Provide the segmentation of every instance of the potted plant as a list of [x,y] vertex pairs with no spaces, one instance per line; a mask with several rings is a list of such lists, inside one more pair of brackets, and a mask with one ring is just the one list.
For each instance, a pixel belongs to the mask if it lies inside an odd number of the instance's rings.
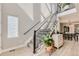
[[48,35],[44,35],[42,41],[44,42],[45,46],[47,52],[51,53],[53,50],[54,43],[53,38],[49,35],[51,34],[46,34]]

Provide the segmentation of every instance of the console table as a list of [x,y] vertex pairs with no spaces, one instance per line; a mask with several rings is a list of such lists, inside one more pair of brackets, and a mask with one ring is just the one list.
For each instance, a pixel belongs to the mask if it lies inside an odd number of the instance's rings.
[[57,48],[61,47],[63,44],[64,43],[63,36],[62,34],[53,34],[52,37],[54,41],[54,46]]

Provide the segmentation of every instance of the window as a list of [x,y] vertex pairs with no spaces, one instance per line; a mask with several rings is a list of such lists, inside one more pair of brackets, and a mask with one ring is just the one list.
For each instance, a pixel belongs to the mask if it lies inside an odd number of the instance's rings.
[[8,16],[8,38],[11,38],[18,37],[18,17],[12,16]]

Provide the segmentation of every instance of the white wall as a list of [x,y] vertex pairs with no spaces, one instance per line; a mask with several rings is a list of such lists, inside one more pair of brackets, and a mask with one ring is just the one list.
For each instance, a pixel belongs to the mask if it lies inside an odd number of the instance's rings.
[[48,17],[50,14],[50,12],[47,7],[45,3],[41,3],[41,13],[46,17]]
[[[32,4],[26,4],[28,3],[19,5],[17,4],[8,4],[4,3],[3,5],[2,3],[2,49],[6,49],[15,47],[21,45],[22,45],[27,41],[28,41],[29,38],[33,37],[34,30],[38,27],[38,25],[30,31],[25,35],[23,34],[32,27],[39,21],[40,21],[40,12],[41,14],[40,10],[41,12],[40,8],[40,4],[33,4],[33,7]],[[11,15],[19,17],[19,25],[18,30],[19,28],[18,32],[19,30],[19,36],[15,38],[8,38],[7,35],[8,35],[7,28],[7,23],[8,25],[7,20],[8,15]],[[33,17],[34,20],[33,21],[31,17]],[[25,8],[25,9],[22,8],[26,7]]]
[[19,6],[24,10],[26,14],[28,14],[29,17],[33,20],[34,20],[33,17],[33,3],[18,3]]
[[0,51],[1,49],[1,3],[0,5]]
[[[5,4],[5,2],[2,6],[2,48],[5,49],[13,47],[24,44],[25,42],[26,41],[31,37],[33,36],[34,30],[38,28],[40,25],[39,23],[36,27],[34,27],[30,32],[29,31],[27,35],[24,35],[24,31],[25,32],[29,29],[39,21],[41,20],[41,11],[43,13],[45,17],[49,16],[49,12],[46,6],[44,5],[46,4],[42,4],[38,3],[37,5],[37,3],[31,4],[33,3],[29,4],[25,3],[27,4],[24,4],[20,3],[22,4]],[[7,38],[7,16],[10,15],[11,15],[19,17],[19,37],[17,38]]]
[[[35,24],[33,24],[33,20],[31,20],[31,19],[27,13],[17,4],[2,4],[2,37],[1,35],[2,39],[2,49],[12,48],[13,47],[24,44],[33,34],[33,30],[31,31],[26,35],[24,35],[24,34],[27,30]],[[7,21],[8,23],[7,18],[9,15],[17,16],[19,19],[19,25],[18,30],[19,28],[18,33],[19,31],[19,36],[15,38],[9,38],[7,37],[8,33],[7,30],[8,32],[7,27],[7,23],[8,25]],[[27,9],[28,9],[28,8],[27,7]]]

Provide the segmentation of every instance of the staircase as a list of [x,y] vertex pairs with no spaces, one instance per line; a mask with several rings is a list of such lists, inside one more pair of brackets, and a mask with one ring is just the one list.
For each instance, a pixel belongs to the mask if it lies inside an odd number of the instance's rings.
[[[43,35],[46,35],[47,33],[52,33],[54,30],[56,30],[57,24],[58,23],[57,18],[56,19],[53,19],[54,18],[54,16],[57,16],[58,15],[58,11],[55,12],[55,13],[52,14],[52,12],[50,13],[51,14],[50,17],[47,19],[47,22],[46,19],[45,19],[46,22],[42,24],[42,26],[40,26],[37,30],[34,30],[34,36],[33,39],[28,43],[28,47],[32,48],[33,49],[33,53],[36,53],[38,50],[41,50],[41,48],[40,48],[43,44],[41,40]],[[42,29],[43,26],[45,27]],[[44,26],[45,23],[46,25]],[[52,20],[54,20],[52,21]],[[45,17],[44,17],[45,18]],[[47,23],[47,24],[46,23]]]
[[[47,23],[47,24],[44,29],[41,29],[41,27],[37,30],[36,30],[34,34],[34,38],[33,43],[35,43],[34,46],[34,53],[38,52],[38,51],[42,49],[40,48],[43,44],[41,40],[43,36],[49,33],[51,34],[55,29],[55,27],[57,23],[56,19],[53,19],[54,16],[55,15],[58,13],[56,11],[55,13],[51,15],[50,19]],[[53,23],[52,21],[53,20]]]
[[[42,26],[40,26],[36,31],[35,29],[36,33],[36,48],[39,49],[42,44],[41,40],[43,35],[45,35],[52,32],[54,29],[55,31],[54,27],[56,26],[56,22],[55,19],[53,19],[52,15],[55,15],[57,13],[50,15],[49,18],[46,18],[45,21],[44,20]],[[33,43],[34,43],[32,39],[28,44],[28,47],[33,48]],[[53,22],[51,20],[52,18]],[[50,18],[51,18],[51,19],[50,20]],[[42,27],[43,27],[43,28],[42,29]]]
[[[51,33],[56,30],[57,24],[58,23],[57,18],[55,19],[53,19],[55,15],[56,17],[58,15],[58,11],[56,11],[53,15],[51,11],[51,15],[52,14],[49,21],[47,23],[46,27],[43,29],[38,29],[40,30],[35,32],[36,34],[34,35],[36,35],[34,39],[34,42],[32,43],[35,43],[34,46],[35,44],[34,49],[34,53],[36,53],[36,51],[40,49],[41,48],[39,47],[43,45],[41,41],[43,35],[46,35],[47,33]],[[52,20],[53,20],[53,21],[52,22]],[[39,48],[39,49],[38,49],[38,48]]]

